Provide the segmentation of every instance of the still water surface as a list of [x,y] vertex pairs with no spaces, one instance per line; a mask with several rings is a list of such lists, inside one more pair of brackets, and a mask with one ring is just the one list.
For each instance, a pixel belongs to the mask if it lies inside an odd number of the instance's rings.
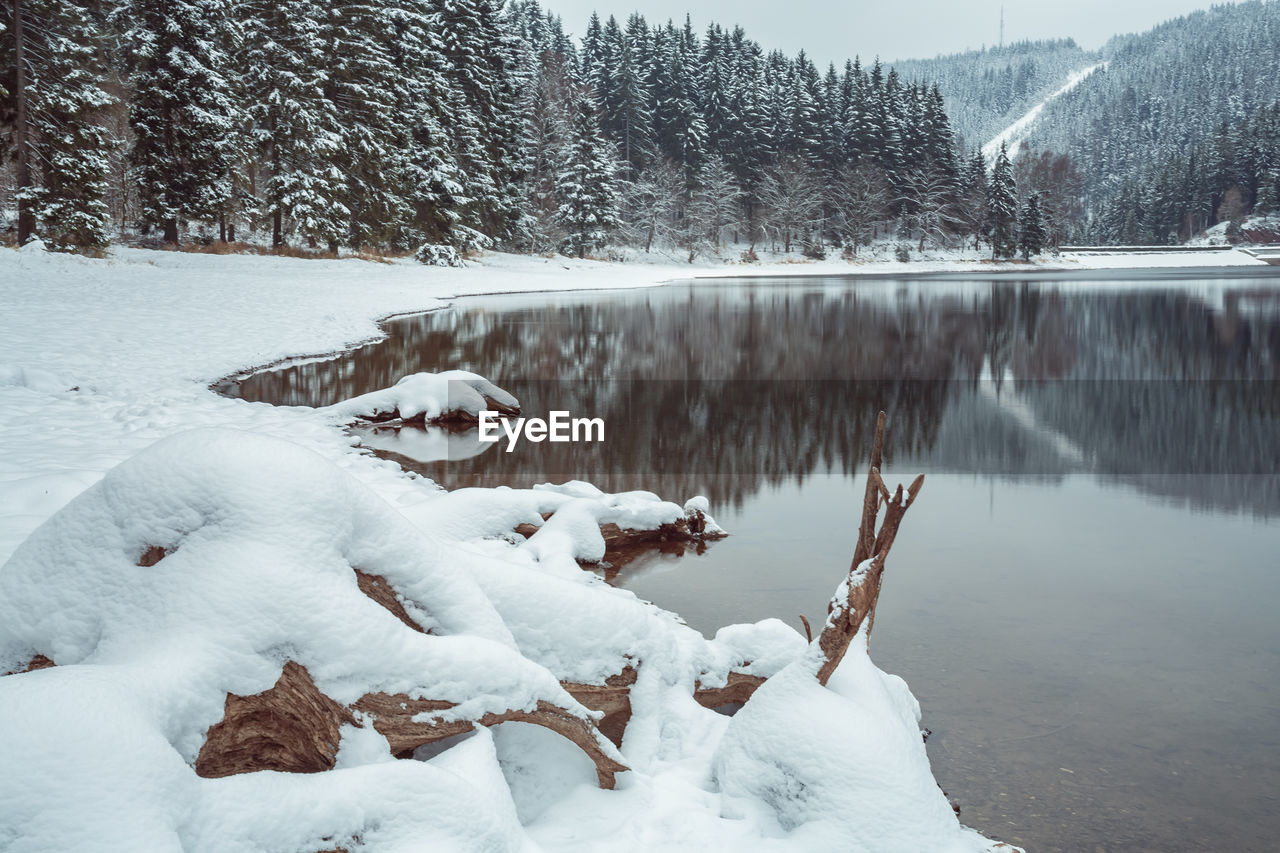
[[902,528],[886,577],[871,647],[880,667],[905,677],[922,703],[935,773],[971,826],[1036,851],[1275,850],[1280,842],[1280,292],[1280,276],[1248,270],[975,278],[723,280],[635,291],[463,299],[447,311],[389,321],[387,340],[336,358],[258,374],[228,392],[277,404],[321,405],[388,385],[414,371],[465,368],[488,376],[520,397],[529,416],[561,409],[607,421],[603,445],[523,444],[514,452],[434,431],[364,431],[365,445],[450,487],[587,479],[610,491],[643,487],[675,500],[705,493],[730,537],[698,555],[656,556],[628,565],[613,581],[677,613],[709,636],[719,625],[776,616],[797,625],[801,613],[817,624],[852,552],[874,413],[889,411],[886,481],[926,472],[926,486]]

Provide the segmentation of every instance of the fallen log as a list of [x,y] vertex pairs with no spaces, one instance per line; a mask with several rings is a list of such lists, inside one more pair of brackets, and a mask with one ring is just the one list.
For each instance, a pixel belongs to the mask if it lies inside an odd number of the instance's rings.
[[[623,528],[610,521],[599,526],[605,545],[605,553],[600,562],[578,561],[586,569],[605,567],[607,580],[612,580],[621,569],[641,556],[655,551],[675,556],[683,556],[691,547],[698,555],[704,552],[707,542],[725,538],[727,534],[719,530],[707,531],[706,526],[706,515],[699,510],[693,510],[689,515],[651,529]],[[515,532],[527,539],[537,533],[540,527],[529,523],[522,523],[514,528]],[[547,521],[555,513],[545,513],[543,517]]]
[[369,693],[347,708],[328,697],[317,687],[306,668],[294,661],[287,661],[274,687],[250,696],[227,695],[223,719],[210,728],[194,765],[201,777],[212,778],[262,770],[317,773],[334,767],[340,740],[342,724],[363,725],[356,712],[365,715],[374,729],[387,738],[392,755],[410,753],[418,747],[472,730],[475,725],[491,726],[512,720],[546,727],[578,745],[594,762],[600,787],[613,789],[617,773],[629,769],[610,755],[595,724],[551,703],[540,700],[533,710],[513,709],[481,715],[478,719],[444,720],[441,715],[457,706],[453,702],[412,698],[406,694]]

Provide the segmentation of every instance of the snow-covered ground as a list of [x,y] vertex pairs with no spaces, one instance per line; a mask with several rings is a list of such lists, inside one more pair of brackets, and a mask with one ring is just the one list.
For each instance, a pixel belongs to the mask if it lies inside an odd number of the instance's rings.
[[995,160],[1002,144],[1006,145],[1010,158],[1014,157],[1047,104],[1071,91],[1096,71],[1107,66],[1107,62],[1100,62],[1071,73],[1064,84],[985,144],[982,149],[983,156],[990,162]]
[[[491,255],[463,270],[376,263],[118,250],[102,261],[29,250],[0,253],[0,673],[45,653],[58,667],[0,678],[0,850],[317,850],[359,837],[368,850],[416,849],[427,838],[449,849],[729,849],[984,850],[990,843],[959,825],[933,782],[918,734],[918,707],[903,683],[851,652],[827,689],[809,678],[800,635],[777,621],[734,627],[707,641],[667,613],[594,581],[573,562],[602,554],[598,524],[644,525],[672,521],[685,508],[644,493],[610,496],[582,484],[557,489],[444,491],[360,451],[339,427],[355,408],[286,408],[219,397],[207,385],[224,376],[287,358],[333,352],[379,335],[379,318],[443,306],[452,297],[474,293],[648,286],[692,275],[899,273],[954,269],[1029,268],[944,258],[914,263],[621,264]],[[470,713],[547,699],[583,714],[556,681],[600,679],[635,652],[652,662],[632,692],[633,718],[620,754],[629,767],[614,791],[596,790],[589,760],[555,736],[506,723],[426,762],[390,762],[385,741],[370,728],[344,730],[337,770],[313,776],[268,773],[208,780],[189,767],[227,692],[253,694],[273,684],[285,656],[304,661],[324,692],[345,702],[371,690],[412,691],[461,700]],[[688,696],[693,680],[712,683],[746,661],[771,680],[733,720],[702,708]],[[412,633],[356,592],[351,567],[378,568],[443,637]],[[553,509],[557,515],[526,543],[501,536]],[[155,568],[137,565],[149,545],[169,554]],[[1040,266],[1120,265],[1115,257]]]

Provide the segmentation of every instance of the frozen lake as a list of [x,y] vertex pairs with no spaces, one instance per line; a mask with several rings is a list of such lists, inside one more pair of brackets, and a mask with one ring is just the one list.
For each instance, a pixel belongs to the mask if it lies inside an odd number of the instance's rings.
[[858,279],[828,278],[699,281],[637,291],[478,297],[459,301],[449,310],[391,321],[387,340],[340,357],[254,375],[232,393],[273,403],[320,405],[389,385],[410,372],[462,367],[484,374],[519,396],[529,416],[560,410],[606,420],[602,444],[520,444],[514,452],[431,430],[364,432],[367,446],[450,487],[586,479],[609,491],[644,487],[678,502],[701,492],[731,536],[700,554],[654,555],[621,568],[611,580],[673,611],[709,635],[720,625],[776,616],[798,626],[801,613],[817,626],[852,553],[875,411],[887,409],[886,481],[927,473],[925,488],[904,524],[887,570],[871,651],[882,669],[904,676],[922,703],[935,775],[973,827],[1035,851],[1271,849],[1280,833],[1280,488],[1280,269]]

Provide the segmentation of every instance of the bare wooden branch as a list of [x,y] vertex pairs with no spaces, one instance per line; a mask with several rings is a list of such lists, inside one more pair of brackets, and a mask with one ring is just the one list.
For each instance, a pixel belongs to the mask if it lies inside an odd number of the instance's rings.
[[467,719],[442,721],[436,715],[456,707],[455,703],[435,700],[410,698],[407,694],[372,693],[362,697],[351,707],[371,716],[373,728],[388,739],[393,755],[415,749],[419,746],[469,731],[477,724],[489,727],[505,722],[523,722],[542,726],[561,735],[575,744],[591,758],[595,765],[600,788],[610,789],[614,788],[616,773],[628,770],[626,766],[609,755],[603,744],[604,738],[593,723],[547,701],[539,701],[533,711],[515,709],[494,713],[487,713],[474,720]]
[[219,777],[260,770],[295,772],[320,772],[334,767],[343,723],[358,724],[353,710],[370,715],[374,729],[388,738],[392,754],[400,754],[422,745],[471,730],[475,725],[492,726],[510,720],[544,726],[574,742],[593,760],[601,787],[613,788],[616,774],[628,768],[614,758],[593,722],[548,702],[539,701],[533,710],[513,709],[469,719],[442,721],[436,716],[457,706],[453,702],[411,698],[406,694],[368,693],[347,709],[321,692],[303,665],[289,660],[273,688],[251,696],[227,695],[223,719],[209,729],[195,765],[198,776]]
[[695,686],[694,699],[705,707],[713,708],[732,703],[745,703],[765,681],[764,677],[738,672],[729,672],[725,686],[716,688],[703,688],[700,683]]
[[386,579],[379,575],[369,573],[357,568],[355,572],[360,590],[368,597],[394,615],[398,620],[411,629],[420,633],[430,633],[410,617],[396,593],[394,589]]
[[[869,466],[861,521],[854,555],[846,582],[842,583],[828,605],[828,619],[817,641],[824,660],[816,673],[819,683],[825,685],[843,658],[850,644],[866,621],[868,637],[874,623],[874,614],[880,591],[885,561],[894,543],[901,520],[922,488],[924,475],[917,476],[905,493],[900,484],[891,497],[880,473],[882,458],[885,412],[880,412]],[[886,514],[878,532],[876,526],[882,497]]]

